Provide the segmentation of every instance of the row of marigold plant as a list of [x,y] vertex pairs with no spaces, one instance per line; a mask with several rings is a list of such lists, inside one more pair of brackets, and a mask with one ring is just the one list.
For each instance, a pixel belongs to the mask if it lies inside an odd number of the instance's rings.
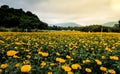
[[80,73],[84,74],[88,73],[95,74],[104,74],[102,73],[109,74],[119,74],[120,72],[120,59],[119,61],[120,55],[119,56],[120,50],[120,35],[117,33],[103,33],[101,36],[101,33],[88,33],[73,31],[74,32],[69,31],[71,32],[26,32],[28,33],[22,32],[23,33],[17,32],[1,32],[0,35],[0,73],[3,74],[14,74],[18,73],[19,74],[24,73],[33,74],[62,74],[60,73],[67,74],[80,74]]

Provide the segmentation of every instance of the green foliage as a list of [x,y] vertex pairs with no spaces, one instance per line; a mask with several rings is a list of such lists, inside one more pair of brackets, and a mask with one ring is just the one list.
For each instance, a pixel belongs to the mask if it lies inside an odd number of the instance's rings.
[[120,22],[119,20],[117,25],[116,23],[113,27],[114,31],[116,32],[120,32]]
[[23,29],[27,29],[25,28],[32,29],[45,29],[49,26],[47,24],[39,20],[39,19],[36,15],[29,11],[26,12],[21,9],[8,8],[10,7],[6,5],[2,5],[4,6],[1,6],[0,11],[0,27],[10,28],[13,27],[17,27]]

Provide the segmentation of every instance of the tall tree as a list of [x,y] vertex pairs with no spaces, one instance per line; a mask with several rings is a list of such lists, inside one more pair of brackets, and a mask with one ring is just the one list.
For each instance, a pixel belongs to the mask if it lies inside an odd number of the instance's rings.
[[114,32],[120,32],[120,21],[119,19],[118,24],[114,24],[113,29]]

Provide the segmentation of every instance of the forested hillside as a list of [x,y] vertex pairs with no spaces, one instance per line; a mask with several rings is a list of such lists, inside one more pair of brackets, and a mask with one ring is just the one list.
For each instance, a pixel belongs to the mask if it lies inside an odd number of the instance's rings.
[[40,20],[39,19],[36,15],[29,11],[26,12],[22,9],[17,9],[11,8],[7,5],[4,5],[0,7],[0,27],[11,28],[11,27],[15,27],[23,29],[27,29],[25,28],[30,29],[46,29],[48,26],[48,24],[44,22],[43,22]]

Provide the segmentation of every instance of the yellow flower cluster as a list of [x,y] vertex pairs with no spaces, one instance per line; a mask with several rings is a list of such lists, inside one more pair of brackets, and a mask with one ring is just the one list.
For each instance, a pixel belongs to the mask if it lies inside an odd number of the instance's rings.
[[44,61],[42,61],[41,65],[40,63],[42,69],[43,68],[46,66],[46,62]]
[[25,44],[24,42],[15,42],[16,45],[20,45]]
[[14,54],[13,58],[21,58],[19,56],[15,55]]
[[107,71],[111,74],[116,74],[116,71],[112,69],[110,69]]
[[107,68],[102,66],[100,68],[101,71],[107,71]]
[[14,65],[16,66],[14,67],[19,67],[21,65],[18,63]]
[[89,63],[92,61],[88,59],[82,61],[84,64]]
[[110,48],[106,47],[105,50],[110,51],[108,52],[113,52]]
[[10,50],[8,51],[7,52],[7,56],[14,56],[19,52],[14,50]]
[[4,69],[8,67],[8,64],[2,64],[1,63],[0,68]]
[[72,58],[68,55],[66,55],[67,60],[68,59],[70,59]]
[[0,70],[0,74],[1,74],[3,70],[1,68]]
[[61,63],[65,63],[67,61],[64,59],[60,58],[56,58],[56,61]]
[[68,72],[66,73],[68,74],[74,74],[74,73],[70,71]]
[[60,53],[56,52],[56,55],[59,56],[60,56]]
[[101,56],[102,59],[106,59],[106,57],[105,56]]
[[0,43],[2,44],[6,43],[2,40],[0,40]]
[[[6,74],[15,72],[20,74],[22,73],[29,74],[34,74],[35,70],[37,73],[41,71],[41,74],[45,74],[43,73],[50,74],[58,73],[69,74],[85,74],[83,73],[90,74],[94,74],[100,72],[99,74],[102,73],[117,74],[120,68],[119,69],[118,65],[120,61],[119,59],[120,57],[118,53],[120,52],[120,34],[116,33],[102,33],[102,38],[99,37],[101,37],[101,33],[95,33],[91,32],[89,33],[85,32],[69,31],[56,31],[52,32],[46,31],[48,32],[30,32],[26,33],[22,32],[14,33],[6,32],[8,33],[0,33],[0,37],[1,37],[5,40],[0,40],[0,44],[1,48],[0,51],[1,51],[0,55],[2,55],[1,59],[0,70],[0,74],[2,74],[6,73]],[[109,62],[109,66],[105,66],[108,64]],[[13,50],[8,50],[11,49]],[[5,63],[4,61],[5,59]]]
[[72,69],[82,69],[82,67],[78,64],[73,64],[71,65]]
[[117,60],[115,61],[119,60],[119,57],[117,56],[110,56],[111,61],[112,60]]
[[48,57],[49,55],[49,53],[45,52],[43,52],[39,51],[38,54],[42,55],[44,57]]
[[55,66],[55,63],[50,63],[50,66]]
[[21,72],[26,73],[30,72],[31,70],[31,65],[23,65],[21,68]]
[[63,65],[62,68],[64,71],[69,72],[71,71],[71,68],[68,66]]
[[92,72],[91,68],[85,68],[85,70],[87,73],[91,73]]
[[29,55],[25,56],[30,59],[32,57]]
[[102,62],[100,60],[96,59],[95,60],[98,65],[102,65]]
[[48,72],[47,74],[54,74],[52,72]]
[[23,62],[24,65],[29,65],[30,63],[30,61],[28,60],[26,60],[24,61]]

